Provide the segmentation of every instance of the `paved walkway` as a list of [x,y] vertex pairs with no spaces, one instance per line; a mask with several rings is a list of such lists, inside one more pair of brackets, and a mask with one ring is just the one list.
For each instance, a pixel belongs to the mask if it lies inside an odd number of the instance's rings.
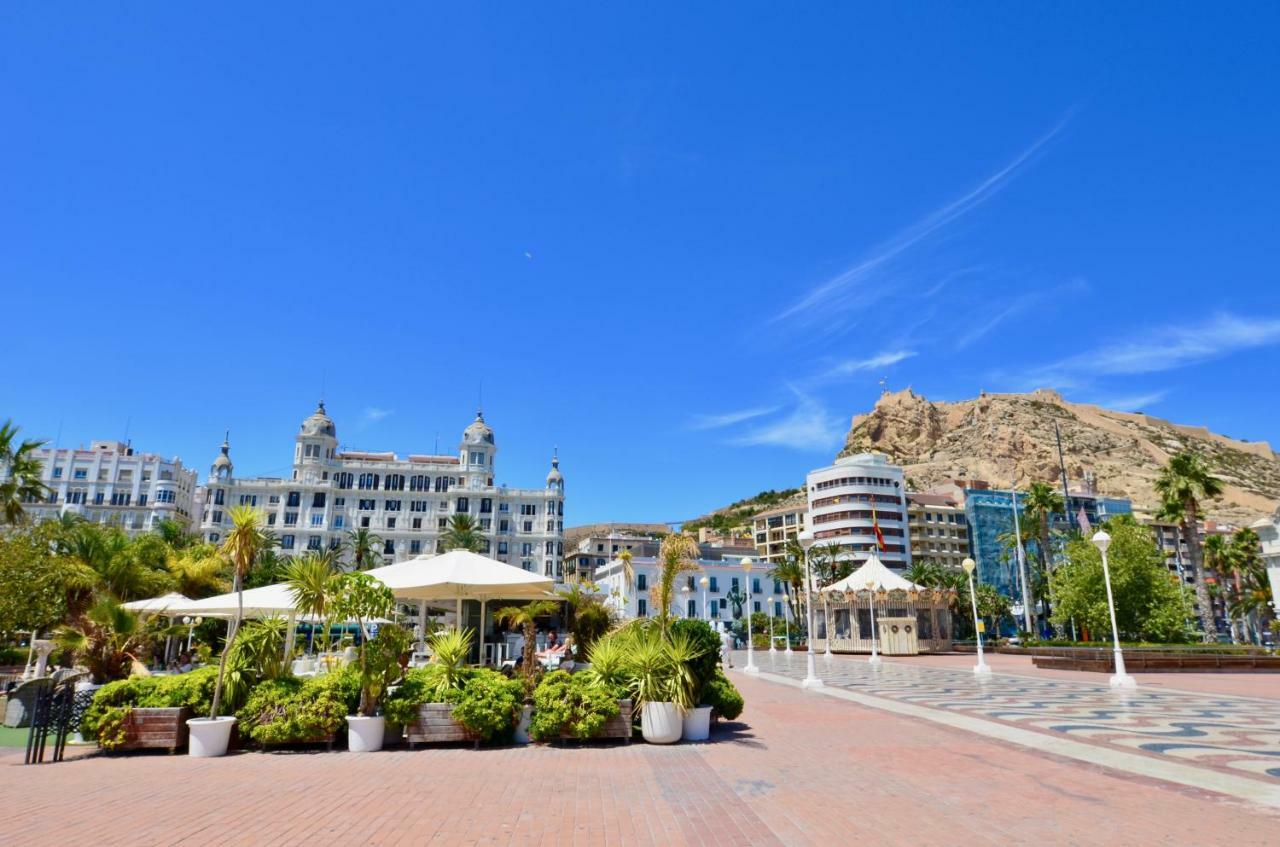
[[23,768],[20,750],[0,751],[0,804],[13,811],[0,832],[2,844],[270,844],[756,845],[945,843],[989,847],[991,843],[1094,844],[1275,843],[1280,814],[1223,795],[1087,764],[971,732],[735,673],[749,705],[741,721],[720,727],[710,744],[655,747],[641,743],[625,746],[387,751],[379,754],[247,753],[212,761],[160,754],[82,757],[62,764]]
[[[1172,689],[1147,683],[1132,691],[1115,691],[1103,680],[1086,681],[1001,673],[981,682],[972,676],[973,659],[946,668],[909,659],[887,660],[878,669],[862,656],[817,657],[818,676],[842,698],[965,729],[1007,741],[1143,775],[1211,788],[1239,798],[1280,807],[1280,701]],[[806,672],[805,654],[763,653],[755,658],[766,678],[800,680]]]

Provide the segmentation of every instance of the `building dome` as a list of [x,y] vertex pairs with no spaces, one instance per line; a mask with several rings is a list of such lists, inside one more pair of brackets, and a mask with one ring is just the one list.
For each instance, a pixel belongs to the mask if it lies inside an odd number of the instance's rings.
[[552,467],[546,478],[546,484],[548,488],[563,488],[564,483],[564,479],[563,475],[559,469],[558,456],[558,451],[553,451]]
[[488,444],[492,445],[495,443],[493,430],[484,422],[482,411],[477,410],[476,420],[467,426],[463,433],[463,439],[465,444]]
[[230,477],[233,471],[233,464],[229,456],[229,432],[228,432],[221,447],[220,453],[215,459],[211,467],[211,475],[217,479],[221,479]]
[[336,439],[336,428],[332,419],[327,414],[322,400],[314,413],[303,421],[300,430],[300,436],[325,436]]

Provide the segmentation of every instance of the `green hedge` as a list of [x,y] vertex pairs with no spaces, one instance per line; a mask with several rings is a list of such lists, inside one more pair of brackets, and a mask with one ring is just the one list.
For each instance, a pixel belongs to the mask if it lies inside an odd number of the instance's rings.
[[734,720],[740,715],[744,707],[744,699],[730,680],[717,668],[715,675],[703,690],[702,703],[713,707],[716,714],[727,720]]
[[483,740],[505,740],[511,735],[523,698],[523,684],[490,669],[454,668],[455,682],[462,687],[442,686],[442,669],[436,664],[410,671],[383,703],[383,714],[390,722],[407,725],[415,721],[420,705],[431,702],[446,702],[454,705],[453,718]]
[[347,715],[353,714],[359,699],[359,675],[352,668],[305,680],[288,677],[262,682],[253,689],[237,716],[241,734],[260,744],[304,743],[324,740],[344,727]]
[[545,675],[534,691],[534,710],[530,725],[530,735],[541,742],[558,739],[564,731],[577,738],[589,738],[598,733],[609,719],[619,714],[618,700],[621,692],[609,690],[605,685],[593,682],[586,674],[571,674],[560,669]]
[[99,688],[82,718],[80,730],[85,739],[96,739],[104,749],[112,749],[123,743],[123,723],[131,708],[169,708],[188,707],[193,717],[206,716],[211,708],[213,692],[216,681],[216,668],[209,667],[173,676],[133,677],[109,683]]

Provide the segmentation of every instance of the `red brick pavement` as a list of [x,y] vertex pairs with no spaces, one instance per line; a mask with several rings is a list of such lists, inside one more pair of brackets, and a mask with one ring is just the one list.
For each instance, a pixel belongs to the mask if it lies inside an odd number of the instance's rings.
[[0,802],[7,811],[0,844],[202,844],[636,845],[904,844],[1275,844],[1280,816],[1213,795],[1180,789],[1046,756],[975,735],[737,675],[749,705],[741,723],[721,729],[714,743],[663,748],[645,745],[483,750],[435,749],[368,754],[326,753],[239,754],[215,761],[160,755],[82,758],[55,765],[21,767],[21,751],[0,752]]

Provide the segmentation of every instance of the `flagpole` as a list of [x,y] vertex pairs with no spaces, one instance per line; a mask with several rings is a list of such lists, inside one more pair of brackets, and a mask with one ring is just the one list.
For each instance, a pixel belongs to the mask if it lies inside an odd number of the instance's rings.
[[1032,626],[1025,561],[1025,554],[1020,531],[1020,522],[1017,499],[1016,478],[1011,484],[1011,504],[1014,522],[1017,558],[1024,610],[1023,615],[1026,632],[1034,635],[1035,631]]

